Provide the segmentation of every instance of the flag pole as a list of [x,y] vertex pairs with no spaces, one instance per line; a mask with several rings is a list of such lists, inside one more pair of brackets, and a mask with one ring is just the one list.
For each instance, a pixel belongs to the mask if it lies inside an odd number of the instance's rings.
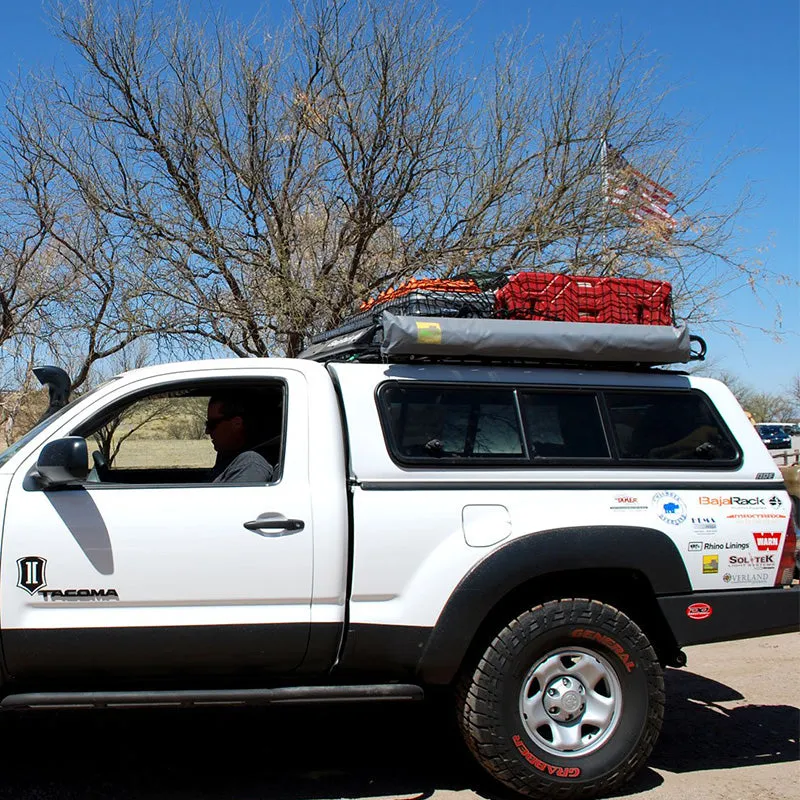
[[604,273],[607,269],[608,263],[608,248],[607,235],[608,213],[607,207],[609,200],[608,189],[609,191],[607,134],[604,132],[601,138],[600,159],[601,171],[601,186],[603,202],[603,214],[601,238],[602,255],[601,260]]

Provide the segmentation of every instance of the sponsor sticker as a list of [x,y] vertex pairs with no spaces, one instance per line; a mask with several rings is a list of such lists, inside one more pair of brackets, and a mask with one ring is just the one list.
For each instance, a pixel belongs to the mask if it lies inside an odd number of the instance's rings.
[[17,586],[27,592],[32,596],[43,587],[47,585],[46,582],[45,573],[47,562],[44,558],[37,556],[26,556],[17,560],[18,576]]
[[702,555],[703,574],[717,574],[719,570],[719,555],[715,554]]
[[[762,497],[720,496],[700,496],[698,500],[700,505],[754,507],[765,506],[767,501]],[[779,501],[779,498],[772,498]]]
[[785,514],[763,513],[737,513],[733,514],[728,514],[727,519],[758,520],[765,520],[769,519],[784,520],[788,518]]
[[612,510],[645,510],[649,507],[641,501],[639,497],[628,495],[619,495],[614,497],[614,501],[610,508]]
[[734,574],[728,572],[723,575],[723,581],[728,584],[741,585],[760,585],[770,583],[772,573],[768,572],[748,573],[738,573]]
[[420,343],[440,345],[442,341],[442,332],[441,325],[436,322],[416,321],[417,335],[417,341]]
[[758,472],[755,476],[755,480],[770,480],[775,478],[775,472]]
[[703,620],[709,618],[712,614],[712,606],[706,603],[695,603],[687,607],[686,614],[690,619],[697,620]]
[[775,566],[775,560],[776,556],[773,554],[762,554],[760,555],[752,554],[746,555],[728,555],[728,565],[733,568],[737,567],[758,569],[762,570],[771,568]]
[[688,551],[693,552],[702,551],[703,547],[703,543],[698,541],[693,542],[688,542]]
[[711,517],[691,517],[691,523],[694,531],[699,534],[705,534],[717,532],[717,523],[715,518]]
[[687,517],[687,512],[686,505],[678,495],[668,491],[655,494],[652,500],[659,518],[664,522],[671,525],[678,525],[683,523]]
[[715,551],[724,550],[736,550],[740,551],[749,549],[750,547],[749,543],[737,542],[729,542],[719,543],[705,542],[702,549],[707,550]]
[[757,549],[760,551],[777,551],[779,547],[781,538],[781,532],[753,532],[753,535]]

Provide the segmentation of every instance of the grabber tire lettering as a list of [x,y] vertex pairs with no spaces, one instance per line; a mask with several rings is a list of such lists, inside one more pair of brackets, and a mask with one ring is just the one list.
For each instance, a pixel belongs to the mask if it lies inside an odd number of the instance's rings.
[[591,599],[565,599],[542,604],[521,613],[498,631],[477,661],[464,670],[458,681],[456,695],[459,727],[472,754],[495,778],[513,790],[534,798],[584,800],[611,792],[627,781],[645,763],[659,735],[664,711],[664,676],[653,647],[637,624],[617,608]]

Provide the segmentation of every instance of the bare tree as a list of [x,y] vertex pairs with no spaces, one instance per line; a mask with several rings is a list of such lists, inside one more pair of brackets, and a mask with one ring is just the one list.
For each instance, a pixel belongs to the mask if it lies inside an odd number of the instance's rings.
[[793,413],[796,419],[800,412],[800,373],[796,373],[792,379],[788,389],[788,397],[793,406]]
[[[740,285],[764,287],[763,270],[734,251],[730,234],[747,198],[724,210],[709,206],[708,197],[718,172],[698,184],[692,177],[689,134],[663,112],[652,63],[638,50],[602,37],[584,40],[576,30],[557,53],[546,53],[523,32],[502,42],[486,69],[465,66],[462,30],[445,24],[422,0],[314,0],[296,6],[283,29],[241,28],[217,19],[198,24],[179,6],[161,14],[139,0],[113,11],[89,0],[57,9],[57,28],[84,61],[77,74],[25,82],[11,101],[15,144],[28,160],[46,165],[101,236],[71,240],[65,251],[85,276],[95,275],[93,309],[102,308],[109,281],[137,287],[121,309],[109,309],[100,327],[114,332],[103,353],[144,329],[226,348],[237,355],[297,354],[312,333],[335,323],[366,295],[412,274],[447,275],[526,268],[671,279],[680,315],[705,324],[721,318],[725,296]],[[610,141],[641,169],[676,192],[677,229],[671,234],[633,223],[603,197],[599,153],[602,139]]]
[[793,403],[786,395],[755,391],[751,394],[746,408],[753,416],[756,422],[785,421],[791,418],[793,411]]

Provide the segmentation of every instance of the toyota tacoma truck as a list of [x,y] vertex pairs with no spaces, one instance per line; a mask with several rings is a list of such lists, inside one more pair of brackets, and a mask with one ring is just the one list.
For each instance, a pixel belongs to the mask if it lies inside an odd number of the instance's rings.
[[[122,374],[56,410],[0,456],[0,581],[1,709],[264,703],[319,700],[420,699],[426,690],[445,688],[451,693],[464,739],[479,763],[500,783],[530,797],[588,798],[612,792],[644,765],[660,732],[665,704],[663,669],[686,663],[683,646],[797,630],[800,607],[794,579],[796,539],[791,502],[778,468],[732,394],[723,384],[674,368],[685,359],[685,339],[665,345],[643,327],[542,323],[533,338],[530,322],[414,319],[385,314],[377,354],[357,332],[309,349],[305,358],[197,361],[148,367]],[[211,483],[214,454],[202,432],[208,399],[231,391],[257,398],[264,422],[261,452],[274,469],[269,483]]]

